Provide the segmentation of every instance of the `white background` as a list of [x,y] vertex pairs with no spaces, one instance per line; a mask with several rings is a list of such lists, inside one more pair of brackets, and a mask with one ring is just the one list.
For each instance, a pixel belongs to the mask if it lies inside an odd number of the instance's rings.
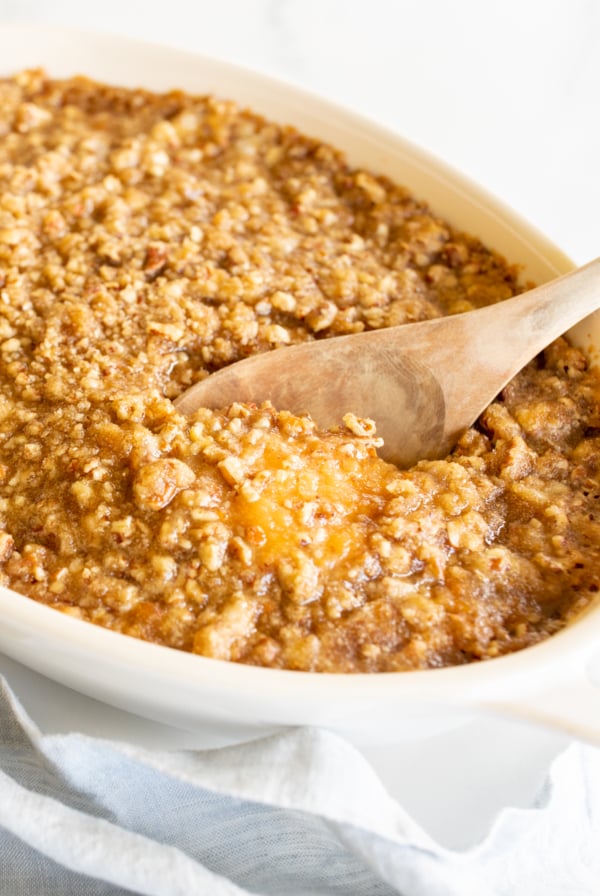
[[[385,123],[444,159],[499,196],[551,238],[578,264],[600,255],[600,3],[595,0],[508,0],[498,4],[477,0],[187,0],[104,0],[98,4],[79,0],[0,0],[0,21],[47,23],[116,32],[171,44],[242,63],[301,84]],[[372,746],[366,752],[390,789],[426,828],[446,845],[462,845],[484,834],[495,812],[503,805],[529,805],[551,757],[568,742],[563,736],[497,720],[475,720],[449,733],[392,748]],[[53,684],[0,656],[0,668],[44,731],[79,729],[93,734],[128,738],[159,746],[194,746],[194,737],[126,716]]]

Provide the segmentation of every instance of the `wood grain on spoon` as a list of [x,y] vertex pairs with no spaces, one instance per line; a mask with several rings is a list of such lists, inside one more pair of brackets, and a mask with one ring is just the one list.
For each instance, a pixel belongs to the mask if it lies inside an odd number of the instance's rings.
[[269,399],[276,408],[299,413],[309,413],[322,429],[338,424],[347,412],[373,419],[384,442],[379,454],[399,466],[408,466],[423,458],[443,457],[509,380],[549,343],[600,306],[600,258],[587,265],[517,297],[478,310],[433,320],[315,341],[256,355],[219,371],[191,387],[175,402],[182,413],[191,414],[200,407],[222,408],[234,402],[261,402]]

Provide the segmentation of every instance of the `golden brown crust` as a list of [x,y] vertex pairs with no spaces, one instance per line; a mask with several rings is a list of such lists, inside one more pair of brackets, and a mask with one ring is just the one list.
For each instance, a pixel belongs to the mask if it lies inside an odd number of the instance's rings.
[[162,96],[93,84],[83,78],[53,83],[41,72],[26,72],[0,83],[3,128],[0,138],[0,564],[2,583],[66,613],[141,638],[223,659],[277,667],[346,672],[424,668],[488,658],[532,644],[563,626],[598,591],[599,382],[581,354],[560,339],[546,354],[546,363],[529,365],[465,437],[450,458],[400,472],[375,456],[376,439],[369,424],[348,414],[335,432],[319,433],[310,420],[264,406],[202,411],[189,421],[177,414],[171,400],[208,372],[247,355],[287,344],[463,311],[516,293],[516,272],[477,240],[456,232],[420,202],[384,178],[349,168],[340,152],[223,101],[175,92]]

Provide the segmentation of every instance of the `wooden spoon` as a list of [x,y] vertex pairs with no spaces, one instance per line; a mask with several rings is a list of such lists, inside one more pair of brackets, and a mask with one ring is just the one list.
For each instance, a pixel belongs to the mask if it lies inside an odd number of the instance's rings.
[[423,458],[443,457],[508,382],[528,362],[549,343],[600,306],[600,258],[587,265],[517,297],[467,313],[411,324],[309,342],[256,355],[218,371],[187,390],[175,403],[181,412],[191,414],[200,407],[219,408],[235,402],[261,402],[268,399],[279,409],[310,414],[322,429],[340,423],[346,412],[373,419],[384,442],[379,454],[399,466],[408,466]]

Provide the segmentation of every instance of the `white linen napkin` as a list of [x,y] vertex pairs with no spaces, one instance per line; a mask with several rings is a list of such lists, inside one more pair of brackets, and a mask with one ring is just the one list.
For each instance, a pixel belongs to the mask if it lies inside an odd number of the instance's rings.
[[433,841],[387,793],[365,758],[341,737],[318,729],[299,728],[244,745],[203,751],[155,752],[128,744],[75,734],[42,736],[26,715],[4,680],[0,680],[0,896],[114,896],[128,894],[175,896],[253,894],[279,896],[519,896],[596,896],[600,893],[600,751],[581,745],[570,746],[553,764],[538,799],[531,809],[504,809],[481,844],[463,852],[444,849]]

